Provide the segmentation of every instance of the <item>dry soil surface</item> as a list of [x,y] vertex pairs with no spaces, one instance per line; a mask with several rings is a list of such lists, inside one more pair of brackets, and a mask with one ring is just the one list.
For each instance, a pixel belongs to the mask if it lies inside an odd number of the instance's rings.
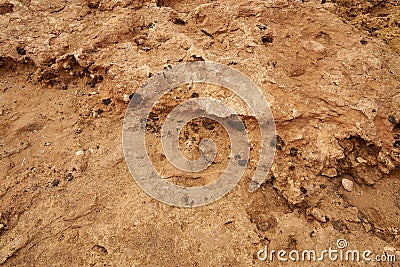
[[[269,250],[337,249],[337,239],[346,239],[347,249],[370,250],[376,255],[396,255],[397,263],[372,262],[367,266],[399,266],[400,258],[400,46],[400,6],[398,1],[317,1],[257,0],[194,1],[98,0],[0,0],[0,265],[9,266],[322,266],[317,262],[299,262],[259,261],[256,253],[267,246]],[[122,125],[130,96],[153,75],[177,64],[203,60],[226,64],[246,74],[262,91],[274,114],[277,132],[275,160],[264,184],[255,193],[249,193],[247,189],[258,158],[259,135],[254,117],[238,101],[237,108],[253,141],[251,156],[245,175],[233,191],[217,202],[197,208],[179,208],[166,205],[148,196],[134,181],[125,162],[122,146]],[[188,157],[196,158],[199,141],[204,137],[212,136],[220,149],[212,167],[197,175],[174,172],[162,153],[159,138],[163,120],[172,109],[184,100],[195,97],[215,97],[233,104],[237,99],[227,89],[197,85],[175,88],[155,106],[147,126],[148,151],[156,167],[173,183],[194,186],[208,183],[224,171],[229,153],[229,141],[223,129],[212,121],[199,119],[188,124],[182,133],[181,148]],[[326,258],[323,266],[366,266],[365,262],[333,262]]]

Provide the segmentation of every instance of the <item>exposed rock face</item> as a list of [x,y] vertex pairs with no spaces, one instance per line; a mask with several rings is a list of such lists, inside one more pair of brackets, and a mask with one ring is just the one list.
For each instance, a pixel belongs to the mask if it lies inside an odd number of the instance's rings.
[[[394,179],[400,165],[400,57],[381,41],[368,37],[319,5],[297,1],[140,1],[124,0],[20,1],[10,0],[0,2],[0,70],[8,75],[17,69],[29,69],[26,80],[32,86],[40,86],[45,90],[66,89],[72,103],[85,94],[91,97],[80,101],[71,112],[80,116],[80,120],[89,125],[98,117],[109,116],[109,129],[121,122],[130,95],[151,76],[169,66],[196,60],[212,61],[232,66],[247,75],[262,91],[274,114],[278,137],[275,159],[267,181],[284,200],[288,210],[297,209],[308,218],[313,217],[324,223],[332,222],[332,227],[344,234],[352,230],[372,232],[381,239],[399,246],[398,235],[387,229],[400,227],[392,217],[380,224],[379,215],[372,208],[364,206],[350,196],[345,206],[342,193],[355,194],[355,190],[337,193],[343,176],[349,175],[361,186],[381,185],[385,179]],[[257,130],[251,113],[227,90],[206,87],[177,90],[159,102],[151,118],[150,140],[156,140],[160,132],[160,124],[170,110],[179,103],[177,99],[202,96],[210,96],[227,100],[245,120],[247,128],[256,140],[254,145],[257,149]],[[299,224],[306,219],[296,215],[260,215],[249,209],[247,213],[251,221],[274,219],[263,229],[280,241],[274,229],[278,226],[287,230],[291,220]],[[0,110],[0,137],[9,142],[7,129],[14,121],[5,117],[5,100],[0,100],[3,105]],[[96,157],[85,150],[84,168],[78,166],[79,175],[88,175],[92,171],[89,162]],[[196,185],[197,181],[181,181],[173,169],[166,167],[163,171],[177,183]],[[121,162],[114,153],[103,162],[99,159],[100,166],[118,166]],[[6,253],[0,253],[0,264],[7,261],[22,245],[15,245]],[[224,171],[224,157],[219,156],[210,176]],[[0,192],[1,203],[13,206],[13,196]],[[247,175],[254,171],[257,156],[254,148]],[[225,155],[230,147],[226,139],[217,142]],[[82,214],[86,216],[98,203],[96,197]],[[149,156],[156,158],[159,154],[155,142]],[[109,133],[109,138],[118,139],[121,133],[119,127],[115,134]],[[61,166],[70,166],[72,159],[58,162]],[[74,83],[86,87],[70,91]],[[208,130],[214,130],[213,125],[203,122]],[[13,177],[19,172],[12,170],[8,176]],[[7,225],[7,230],[15,227],[16,223]],[[253,201],[261,206],[264,210],[263,201]],[[95,147],[93,139],[84,139]],[[159,169],[166,160],[161,157]],[[191,124],[189,131],[196,135]],[[252,260],[242,255],[249,264]],[[110,99],[106,105],[102,99]],[[80,134],[80,128],[74,132]],[[266,222],[255,222],[262,225]]]

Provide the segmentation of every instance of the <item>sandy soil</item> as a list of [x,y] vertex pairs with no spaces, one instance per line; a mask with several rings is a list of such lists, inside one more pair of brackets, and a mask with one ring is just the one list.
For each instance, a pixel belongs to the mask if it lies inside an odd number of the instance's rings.
[[[337,239],[346,239],[348,249],[371,250],[376,255],[395,255],[398,262],[370,262],[368,266],[399,266],[400,258],[400,43],[399,39],[400,7],[398,1],[261,1],[208,1],[56,0],[0,0],[0,265],[9,266],[321,266],[320,262],[298,262],[260,261],[256,254],[266,246],[271,250],[337,249]],[[214,203],[193,209],[168,206],[148,196],[134,181],[125,162],[122,145],[122,124],[130,95],[151,76],[169,66],[197,60],[213,61],[229,65],[246,74],[261,90],[268,101],[274,114],[278,138],[275,159],[265,184],[252,194],[247,189],[259,155],[253,148],[245,176],[230,194]],[[227,89],[199,85],[174,89],[156,105],[148,125],[149,154],[157,168],[173,183],[190,186],[206,184],[217,178],[226,166],[229,144],[225,131],[214,122],[200,119],[187,125],[182,134],[181,147],[189,158],[197,158],[199,140],[212,135],[219,148],[217,158],[210,168],[202,173],[188,174],[177,172],[162,155],[159,137],[163,120],[171,110],[184,100],[193,97],[216,97],[234,104],[234,97]],[[243,106],[237,110],[244,120],[254,148],[260,145],[255,119]],[[366,266],[364,262],[333,262],[325,257],[324,266]],[[343,186],[343,178],[353,186],[347,190]]]

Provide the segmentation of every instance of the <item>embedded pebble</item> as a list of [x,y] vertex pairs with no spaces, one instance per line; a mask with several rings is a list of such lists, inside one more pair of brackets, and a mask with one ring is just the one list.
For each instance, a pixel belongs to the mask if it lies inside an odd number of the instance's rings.
[[123,101],[127,103],[131,102],[130,101],[129,95],[125,94],[123,96]]
[[357,157],[356,160],[360,163],[366,163],[369,162],[361,157]]
[[54,181],[53,179],[52,185],[53,187],[57,187],[60,183],[60,180],[56,179]]
[[102,99],[102,103],[103,105],[107,105],[111,104],[112,101],[111,98],[104,98],[106,99]]
[[0,231],[4,229],[5,225],[0,223]]
[[345,190],[350,192],[354,189],[354,185],[353,181],[352,181],[348,179],[344,178],[343,180],[342,178],[342,185]]
[[74,153],[76,154],[74,155],[79,156],[84,154],[84,151],[80,150],[79,150]]
[[327,222],[327,219],[323,212],[319,209],[317,208],[313,208],[311,212],[311,215],[316,219],[321,222]]

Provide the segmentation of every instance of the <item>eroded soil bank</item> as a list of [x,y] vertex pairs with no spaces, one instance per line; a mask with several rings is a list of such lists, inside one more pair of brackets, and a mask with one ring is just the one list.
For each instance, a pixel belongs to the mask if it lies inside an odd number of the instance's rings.
[[[336,248],[337,239],[346,239],[349,249],[370,250],[377,254],[394,254],[400,260],[400,179],[400,114],[399,1],[309,1],[134,1],[130,0],[96,1],[0,0],[0,265],[11,266],[262,266],[268,264],[257,259],[257,252],[267,246],[271,249],[298,250]],[[126,165],[122,149],[122,124],[130,95],[151,76],[170,66],[197,60],[213,61],[232,66],[245,74],[262,90],[274,114],[278,138],[275,160],[266,182],[255,193],[248,193],[247,187],[257,162],[258,133],[254,118],[244,107],[236,106],[254,143],[245,177],[233,191],[216,203],[193,209],[184,209],[167,206],[151,198],[133,180]],[[174,89],[156,105],[148,124],[149,155],[172,182],[192,186],[210,182],[224,171],[229,153],[229,141],[221,128],[210,120],[198,120],[188,124],[183,133],[181,147],[186,155],[195,157],[200,139],[211,135],[216,138],[220,153],[210,170],[195,175],[175,173],[160,152],[160,125],[168,113],[184,99],[213,96],[233,103],[237,100],[228,90],[198,85]],[[327,259],[323,266],[338,266]],[[365,266],[354,262],[345,266]],[[397,266],[386,262],[381,266]],[[279,266],[276,257],[273,266]]]

